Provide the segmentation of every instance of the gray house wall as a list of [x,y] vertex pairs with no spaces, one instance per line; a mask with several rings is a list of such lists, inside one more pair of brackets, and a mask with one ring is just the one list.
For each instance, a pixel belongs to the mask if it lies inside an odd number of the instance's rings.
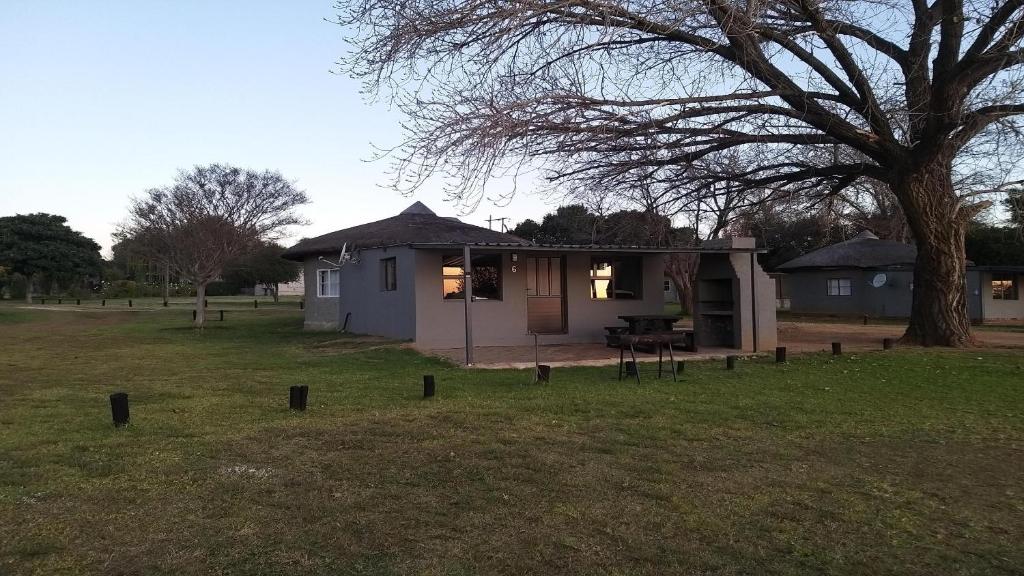
[[[570,253],[562,256],[566,259],[567,334],[540,335],[541,344],[603,341],[606,326],[624,324],[617,316],[624,314],[661,314],[664,306],[663,293],[664,263],[662,255],[643,255],[643,300],[591,300],[589,280],[592,253]],[[457,348],[465,345],[463,300],[443,300],[442,295],[442,281],[441,264],[443,251],[418,249],[416,256],[416,346],[420,348]],[[503,300],[476,301],[472,304],[474,346],[533,345],[533,336],[527,333],[526,258],[530,252],[518,251],[516,271],[512,271],[511,253],[502,253]],[[555,256],[550,252],[542,252],[538,256]]]
[[[907,318],[911,315],[913,271],[905,268],[896,270],[866,269],[809,270],[789,272],[783,276],[784,290],[792,312],[799,313],[845,315],[866,315],[873,317]],[[1024,300],[993,300],[991,287],[992,273],[987,271],[967,270],[965,279],[966,283],[968,315],[973,320],[1009,320],[1024,319]],[[851,278],[851,296],[827,296],[827,280],[832,278]],[[886,284],[878,289],[869,284],[877,273],[886,273],[887,279]],[[1018,283],[1024,282],[1024,277],[1018,277]]]
[[[1024,275],[1018,274],[1016,278],[1020,293],[1017,300],[992,300],[992,272],[974,272],[979,278],[981,299],[978,305],[984,310],[984,317],[985,321],[1009,320],[1019,320],[1024,319]],[[976,294],[973,290],[968,294]],[[977,296],[970,299],[977,300]]]
[[[336,329],[338,320],[349,316],[348,331],[359,334],[372,334],[402,340],[409,340],[415,338],[415,250],[403,247],[360,250],[357,262],[350,262],[340,269],[340,298],[317,296],[317,270],[332,268],[329,264],[316,258],[307,258],[305,262],[306,306],[305,327],[315,329]],[[383,291],[381,271],[381,260],[392,257],[396,258],[396,291]],[[334,261],[338,255],[326,256]]]
[[[304,327],[308,329],[319,330],[335,329],[338,315],[338,298],[324,297],[317,297],[318,283],[317,270],[331,268],[327,263],[319,261],[317,256],[306,257],[303,263],[304,287],[304,308],[305,312]],[[335,253],[331,258],[338,258]]]
[[[883,270],[838,269],[834,270],[815,270],[790,272],[783,277],[784,291],[790,302],[790,311],[797,313],[848,315],[867,315],[873,317],[909,317],[911,308],[913,272],[909,270]],[[850,278],[852,293],[848,296],[830,296],[827,291],[828,279]],[[878,289],[869,284],[877,273],[885,273],[887,277],[886,284]]]

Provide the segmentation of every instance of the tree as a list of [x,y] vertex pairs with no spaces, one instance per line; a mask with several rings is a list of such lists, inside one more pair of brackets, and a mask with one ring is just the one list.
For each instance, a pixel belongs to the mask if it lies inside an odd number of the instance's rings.
[[846,239],[853,234],[854,227],[842,224],[834,219],[825,219],[818,216],[800,215],[792,218],[780,212],[767,210],[745,214],[733,227],[740,234],[755,237],[760,245],[768,251],[759,255],[758,260],[764,269],[771,271],[781,264],[806,253]]
[[286,248],[276,243],[269,242],[260,244],[253,250],[227,265],[224,274],[225,280],[245,286],[262,286],[272,293],[274,302],[279,302],[278,284],[292,282],[299,278],[301,271],[300,265],[280,257]]
[[39,284],[45,278],[52,283],[63,281],[67,283],[93,275],[98,275],[102,264],[97,243],[66,225],[67,220],[63,216],[40,213],[0,217],[0,264],[10,272],[22,275],[26,280],[25,302],[31,303],[33,284]]
[[918,247],[911,318],[904,339],[926,345],[964,346],[972,340],[966,306],[964,238],[969,222],[989,202],[954,186],[958,172],[1014,152],[1013,129],[1024,109],[1021,99],[1024,26],[1024,1],[1002,0],[968,3],[958,0],[799,0],[754,2],[747,0],[616,1],[452,0],[342,0],[338,23],[350,27],[353,49],[342,61],[343,70],[364,81],[368,94],[387,93],[406,116],[406,138],[393,154],[396,186],[419,186],[433,175],[446,176],[449,195],[473,203],[489,178],[536,166],[554,186],[617,190],[653,187],[681,197],[722,193],[837,194],[864,178],[887,184],[897,199]]
[[1009,222],[1020,231],[1024,233],[1024,190],[1016,189],[1008,192],[1007,198],[1004,199],[1004,205],[1009,215]]
[[966,237],[966,255],[974,264],[982,266],[1020,266],[1024,260],[1024,240],[1017,229],[1010,227],[1003,227],[987,225],[982,223],[975,223],[970,228]]
[[577,244],[586,245],[597,243],[599,220],[599,216],[590,212],[586,207],[578,203],[559,207],[555,211],[545,215],[540,224],[528,219],[517,225],[510,233],[538,243],[547,244]]
[[147,253],[156,254],[184,279],[196,287],[195,327],[202,327],[205,322],[206,285],[220,276],[226,263],[251,250],[261,242],[277,239],[286,227],[304,222],[295,212],[295,208],[308,202],[305,193],[298,190],[278,172],[248,170],[220,164],[197,166],[190,171],[180,171],[171,186],[149,190],[143,197],[132,200],[127,220],[118,233],[123,237],[133,238],[146,246]]

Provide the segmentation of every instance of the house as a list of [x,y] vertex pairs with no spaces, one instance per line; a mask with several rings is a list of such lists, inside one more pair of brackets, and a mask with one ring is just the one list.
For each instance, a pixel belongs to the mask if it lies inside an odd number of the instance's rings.
[[[664,256],[673,249],[612,246],[540,245],[517,237],[437,215],[418,201],[396,216],[300,241],[285,252],[283,257],[303,262],[306,289],[305,326],[310,329],[337,329],[410,341],[419,349],[438,349],[468,347],[533,345],[535,333],[544,335],[544,344],[603,342],[607,326],[622,325],[619,315],[664,314]],[[709,316],[709,341],[747,349],[775,346],[774,306],[765,305],[755,312],[754,302],[771,303],[772,292],[767,277],[756,263],[752,240],[732,246],[725,244],[707,251],[707,273],[726,283],[714,285],[721,310]],[[472,298],[466,302],[464,286],[470,284]],[[757,297],[750,292],[754,287],[767,292]],[[737,308],[734,319],[730,310],[735,296]]]
[[[291,282],[281,283],[277,284],[277,292],[279,296],[303,296],[305,293],[304,279],[300,277],[299,279]],[[251,290],[254,295],[263,296],[273,296],[273,289],[261,284],[257,284]]]
[[[916,249],[913,245],[880,239],[869,231],[863,231],[852,239],[825,247],[800,256],[779,266],[777,300],[788,303],[789,310],[795,313],[804,313],[904,318],[911,314],[913,278]],[[1024,276],[1024,266],[980,266],[968,265],[965,276],[968,298],[968,312],[971,319],[977,322],[1024,319],[1024,302],[1020,298],[1019,286]]]
[[680,304],[680,297],[675,285],[671,278],[666,275],[663,280],[663,292],[664,302],[667,304]]

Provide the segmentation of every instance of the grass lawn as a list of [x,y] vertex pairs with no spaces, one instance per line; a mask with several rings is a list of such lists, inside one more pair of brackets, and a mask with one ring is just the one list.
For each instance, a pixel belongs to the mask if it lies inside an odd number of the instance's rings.
[[[573,574],[1024,574],[1024,356],[1014,351],[903,352],[795,358],[786,366],[750,359],[729,373],[716,363],[687,365],[683,381],[617,382],[614,368],[556,369],[550,385],[530,385],[527,371],[467,371],[380,341],[302,332],[298,310],[239,311],[197,335],[182,311],[22,310],[0,305],[0,574]],[[108,393],[128,391],[133,425],[117,431],[110,424]],[[310,408],[305,414],[287,411],[288,385],[309,384]],[[421,400],[420,377],[428,372],[437,375],[438,397]]]

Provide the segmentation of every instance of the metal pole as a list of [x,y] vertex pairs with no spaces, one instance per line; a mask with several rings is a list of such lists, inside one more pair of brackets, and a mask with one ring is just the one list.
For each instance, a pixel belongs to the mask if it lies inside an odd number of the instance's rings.
[[757,283],[755,273],[756,253],[751,251],[750,256],[751,290],[752,312],[753,346],[753,351],[758,352],[758,326],[757,289]]
[[471,254],[469,245],[465,244],[463,249],[464,287],[465,325],[466,366],[472,365],[473,361],[472,317],[471,307],[472,297],[472,277]]

